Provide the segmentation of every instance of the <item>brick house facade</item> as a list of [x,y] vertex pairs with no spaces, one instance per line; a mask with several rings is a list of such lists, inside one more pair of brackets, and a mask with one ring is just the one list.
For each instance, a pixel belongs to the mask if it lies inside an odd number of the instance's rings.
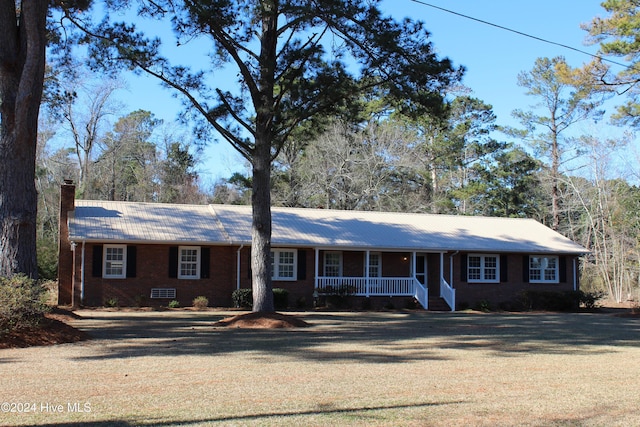
[[[493,305],[511,301],[525,290],[566,291],[578,289],[578,262],[585,249],[532,220],[440,216],[436,215],[375,213],[273,208],[272,269],[273,287],[287,289],[291,308],[310,307],[319,300],[342,291],[363,305],[391,299],[402,305],[415,299],[425,308],[433,298],[443,298],[451,309],[474,305],[487,300]],[[250,208],[245,206],[194,206],[74,200],[74,184],[67,182],[62,186],[60,210],[59,304],[100,306],[110,301],[122,306],[166,305],[173,299],[188,307],[197,296],[207,296],[210,306],[231,307],[233,290],[251,287],[250,254]]]

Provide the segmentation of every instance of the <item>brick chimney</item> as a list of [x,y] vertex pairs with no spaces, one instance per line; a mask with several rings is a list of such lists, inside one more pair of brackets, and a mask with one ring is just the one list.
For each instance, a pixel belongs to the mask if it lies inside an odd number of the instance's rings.
[[69,213],[75,210],[75,186],[72,180],[65,180],[61,186],[60,197],[59,226],[59,247],[58,254],[59,258],[58,267],[58,305],[71,305],[78,302],[73,301],[74,254],[69,238],[68,219]]

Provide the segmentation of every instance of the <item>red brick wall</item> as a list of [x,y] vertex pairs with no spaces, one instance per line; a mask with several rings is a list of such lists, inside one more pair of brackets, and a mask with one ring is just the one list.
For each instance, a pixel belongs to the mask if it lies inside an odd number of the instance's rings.
[[[296,249],[298,254],[298,263],[297,280],[292,281],[284,280],[274,280],[272,284],[274,288],[279,288],[286,289],[289,293],[289,307],[294,308],[311,307],[313,304],[314,280],[315,266],[314,267],[315,255],[314,249]],[[250,249],[246,247],[241,250],[241,265],[240,269],[241,283],[241,288],[251,288]],[[234,269],[234,289],[236,289],[235,284],[235,280],[236,274]],[[236,262],[235,257],[235,252],[238,248],[234,248],[234,263]],[[300,274],[304,271],[304,279]],[[299,265],[304,262],[304,267]],[[282,249],[282,247],[277,248]]]
[[[168,305],[171,299],[150,299],[151,288],[176,288],[176,300],[183,306],[191,306],[194,298],[198,296],[208,297],[210,306],[221,306],[228,307],[232,306],[231,294],[235,287],[235,249],[231,247],[210,246],[210,277],[194,280],[188,280],[169,277],[168,263],[169,259],[169,246],[159,245],[128,245],[136,247],[136,277],[123,279],[108,279],[100,277],[94,277],[92,268],[94,244],[87,244],[85,248],[85,271],[84,304],[90,306],[101,306],[110,298],[117,298],[120,306],[153,305]],[[79,290],[81,273],[80,266],[81,249],[77,248],[76,255],[75,287]]]
[[382,252],[382,277],[409,277],[411,270],[411,261],[412,255],[408,253]]
[[[529,283],[524,281],[523,272],[524,265],[523,260],[524,254],[506,254],[507,268],[507,280],[500,283],[470,283],[461,280],[462,266],[462,257],[468,254],[460,253],[454,257],[454,287],[456,291],[456,300],[458,308],[462,305],[474,308],[478,302],[485,300],[489,302],[492,309],[498,309],[501,304],[510,303],[517,299],[525,291],[546,291],[561,292],[573,290],[573,270],[574,256],[565,256],[566,262],[565,271],[566,281],[561,283],[553,284]],[[449,277],[447,271],[444,277]],[[501,258],[501,263],[505,260]]]
[[[120,306],[152,305],[167,305],[169,300],[148,298],[153,287],[168,287],[177,289],[176,298],[182,306],[190,306],[195,297],[202,295],[208,298],[210,306],[232,307],[232,293],[237,287],[237,247],[210,246],[210,278],[195,280],[185,280],[168,277],[168,245],[136,245],[136,277],[124,279],[107,279],[92,276],[93,244],[87,244],[85,248],[85,279],[84,304],[91,306],[101,306],[110,298],[117,298]],[[473,308],[480,300],[488,300],[493,308],[498,308],[501,303],[512,301],[525,290],[564,291],[573,289],[573,257],[566,256],[566,282],[557,284],[539,284],[525,283],[523,279],[523,255],[507,255],[507,272],[508,282],[494,283],[470,283],[461,280],[462,258],[468,254],[461,253],[453,256],[453,281],[450,277],[449,262],[451,258],[449,254],[444,255],[444,276],[456,289],[457,309],[465,305]],[[289,307],[294,308],[312,307],[313,303],[315,249],[298,249],[298,274],[305,274],[294,281],[273,281],[273,287],[289,290]],[[404,277],[410,274],[411,253],[382,253],[383,277]],[[343,256],[344,275],[362,276],[364,272],[364,251],[344,251]],[[430,295],[439,295],[440,254],[427,254]],[[251,288],[250,261],[250,249],[246,247],[241,250],[240,269],[240,283],[242,288]],[[81,266],[81,245],[75,251],[74,282],[78,293],[80,288]],[[322,276],[323,251],[319,251],[319,272]]]

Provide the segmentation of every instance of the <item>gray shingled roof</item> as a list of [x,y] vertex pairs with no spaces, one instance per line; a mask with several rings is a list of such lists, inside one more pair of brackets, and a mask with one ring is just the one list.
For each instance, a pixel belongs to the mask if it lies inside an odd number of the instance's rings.
[[[272,245],[326,248],[437,251],[465,251],[581,254],[589,251],[534,220],[461,216],[325,210],[313,209],[272,208],[273,223]],[[71,240],[162,243],[251,244],[251,207],[227,205],[177,205],[123,202],[85,201],[78,200],[74,214],[69,220]]]

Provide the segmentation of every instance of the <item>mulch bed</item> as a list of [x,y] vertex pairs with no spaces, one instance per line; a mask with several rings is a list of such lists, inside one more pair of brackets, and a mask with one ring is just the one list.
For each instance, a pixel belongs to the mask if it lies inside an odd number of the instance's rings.
[[11,348],[19,348],[35,346],[43,346],[76,342],[86,340],[90,338],[88,334],[73,327],[65,322],[79,317],[74,313],[60,308],[54,308],[51,312],[46,314],[45,318],[37,328],[26,328],[12,331],[0,338],[0,349]]
[[213,325],[222,327],[237,328],[271,329],[288,328],[298,328],[311,326],[307,322],[295,316],[282,314],[277,312],[269,313],[252,312],[229,317],[217,322]]

